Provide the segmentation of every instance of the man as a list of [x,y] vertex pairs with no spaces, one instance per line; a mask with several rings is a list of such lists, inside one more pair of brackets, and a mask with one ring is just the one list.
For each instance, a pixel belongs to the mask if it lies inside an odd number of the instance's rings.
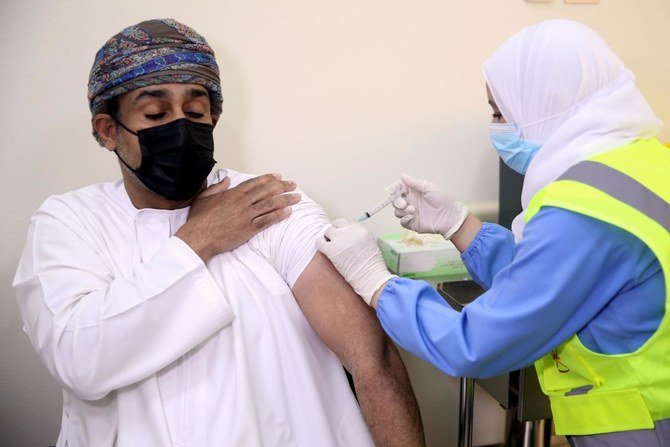
[[[127,28],[109,40],[97,54],[88,83],[94,137],[120,159],[123,181],[95,185],[47,200],[33,216],[26,246],[14,282],[26,332],[48,370],[64,387],[64,405],[58,446],[318,446],[423,445],[423,439],[417,407],[401,359],[367,308],[314,245],[329,223],[322,209],[277,174],[254,177],[225,169],[207,177],[214,163],[212,131],[221,111],[222,97],[216,60],[205,39],[187,26],[170,19],[147,21]],[[351,372],[357,390],[360,409],[347,383],[342,364]]]

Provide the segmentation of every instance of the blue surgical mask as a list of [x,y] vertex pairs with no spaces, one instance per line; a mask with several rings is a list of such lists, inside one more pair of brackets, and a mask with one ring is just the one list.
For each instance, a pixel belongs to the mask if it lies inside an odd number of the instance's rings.
[[541,147],[541,144],[529,142],[521,139],[521,129],[516,123],[490,123],[489,128],[490,138],[494,147],[504,162],[513,170],[521,174],[525,174],[532,159]]

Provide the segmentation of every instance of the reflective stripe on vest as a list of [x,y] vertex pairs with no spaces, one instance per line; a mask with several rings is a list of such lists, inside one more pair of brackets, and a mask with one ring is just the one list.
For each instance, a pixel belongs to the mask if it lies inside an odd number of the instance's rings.
[[586,160],[570,168],[557,180],[573,180],[589,185],[604,192],[618,200],[636,209],[656,221],[668,231],[670,231],[670,205],[659,196],[631,177],[602,163]]

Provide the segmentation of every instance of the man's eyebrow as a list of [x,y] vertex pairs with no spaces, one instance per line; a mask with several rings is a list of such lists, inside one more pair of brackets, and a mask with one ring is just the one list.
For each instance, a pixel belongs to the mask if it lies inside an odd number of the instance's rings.
[[206,89],[200,88],[193,88],[188,90],[186,94],[190,98],[195,98],[204,96],[209,97],[209,93]]
[[146,98],[163,99],[169,96],[169,92],[164,89],[149,89],[141,92],[138,96],[133,99],[132,103],[135,104],[141,100]]

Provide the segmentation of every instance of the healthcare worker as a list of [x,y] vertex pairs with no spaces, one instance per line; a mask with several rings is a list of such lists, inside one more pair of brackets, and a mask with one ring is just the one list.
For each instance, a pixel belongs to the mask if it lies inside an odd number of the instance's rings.
[[426,283],[389,275],[372,235],[360,225],[337,220],[318,244],[352,286],[376,310],[384,328],[398,344],[453,376],[488,377],[535,363],[542,389],[549,395],[557,434],[566,435],[573,446],[670,446],[670,319],[664,318],[670,298],[666,285],[670,276],[670,150],[655,139],[662,125],[636,87],[633,75],[599,36],[583,25],[567,20],[550,20],[525,28],[505,42],[483,66],[493,117],[489,136],[502,159],[513,169],[525,175],[522,196],[523,211],[514,221],[511,232],[495,224],[479,222],[465,207],[434,184],[402,175],[406,195],[393,203],[402,226],[420,232],[440,233],[454,242],[474,280],[488,290],[458,314]]

